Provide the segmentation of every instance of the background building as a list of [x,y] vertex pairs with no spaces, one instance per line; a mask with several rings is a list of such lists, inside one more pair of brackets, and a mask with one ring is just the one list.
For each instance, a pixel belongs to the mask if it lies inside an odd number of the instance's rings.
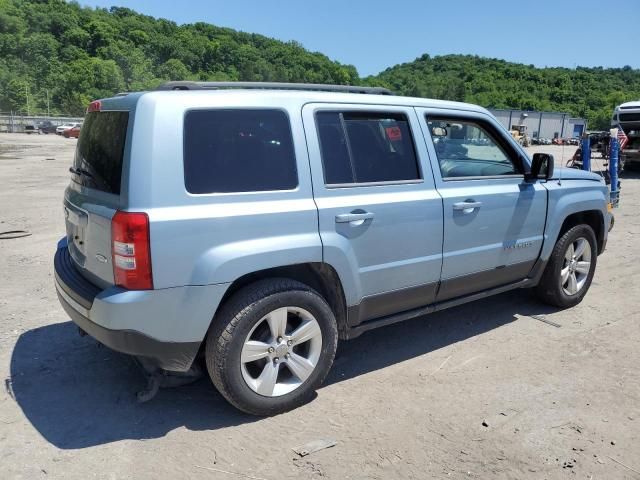
[[509,131],[513,125],[527,125],[527,132],[531,138],[567,138],[580,137],[587,127],[587,123],[585,119],[572,117],[567,113],[511,110],[488,109]]

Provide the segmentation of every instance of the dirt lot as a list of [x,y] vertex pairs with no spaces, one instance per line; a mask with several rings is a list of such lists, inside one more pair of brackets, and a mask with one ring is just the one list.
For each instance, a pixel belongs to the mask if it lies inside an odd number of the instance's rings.
[[[571,310],[555,311],[533,301],[526,291],[517,291],[369,333],[353,341],[341,343],[335,366],[316,399],[300,409],[272,418],[257,419],[239,413],[225,403],[206,378],[190,386],[162,391],[151,403],[137,405],[133,394],[145,384],[139,369],[128,357],[107,350],[88,337],[81,338],[57,302],[52,279],[52,255],[64,230],[61,199],[76,141],[59,137],[0,134],[0,231],[22,229],[33,234],[24,238],[0,241],[0,369],[6,385],[0,393],[0,478],[142,479],[167,478],[240,479],[320,478],[427,478],[640,479],[640,317],[637,306],[640,289],[640,264],[637,250],[640,237],[640,176],[623,178],[622,200],[606,253],[600,257],[594,283],[584,302]],[[321,438],[336,439],[336,446],[299,459],[290,448]],[[536,147],[555,154],[561,160],[561,147]],[[564,157],[568,158],[576,147],[567,147]],[[557,327],[531,316],[541,315]]]

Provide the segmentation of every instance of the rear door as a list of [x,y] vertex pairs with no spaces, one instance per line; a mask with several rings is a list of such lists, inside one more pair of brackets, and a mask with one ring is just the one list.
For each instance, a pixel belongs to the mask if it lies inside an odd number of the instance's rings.
[[349,308],[349,322],[353,324],[429,304],[434,300],[441,269],[442,225],[442,201],[434,187],[432,174],[414,109],[405,107],[316,104],[309,104],[303,108],[303,118],[310,158],[314,195],[319,213],[319,225],[324,261],[335,267],[343,282]]
[[524,182],[524,172],[528,167],[523,153],[508,139],[503,129],[490,117],[481,113],[463,113],[456,111],[417,109],[428,142],[437,188],[443,199],[444,217],[444,231],[442,277],[436,301],[442,301],[514,282],[526,278],[538,257],[542,246],[547,206],[547,192],[541,182]]
[[111,256],[111,220],[116,211],[121,205],[123,168],[130,113],[126,111],[112,111],[105,110],[91,112],[87,114],[77,145],[73,164],[70,168],[71,181],[65,193],[64,205],[68,250],[75,264],[83,275],[97,285],[104,287],[114,284]]

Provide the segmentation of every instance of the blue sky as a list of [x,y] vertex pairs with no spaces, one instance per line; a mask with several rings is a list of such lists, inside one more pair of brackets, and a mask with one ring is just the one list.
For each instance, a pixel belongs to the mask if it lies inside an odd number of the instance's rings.
[[323,0],[319,1],[289,0],[79,0],[82,5],[108,7],[113,5],[124,6],[148,15],[170,19],[178,23],[190,23],[201,21],[285,40],[296,40],[309,50],[322,52],[332,59],[356,66],[361,76],[375,74],[395,64],[411,61],[424,53],[438,55],[454,53],[479,55],[540,66],[590,66],[621,67],[625,65],[640,69],[640,0],[532,0],[528,1],[506,0],[388,0]]

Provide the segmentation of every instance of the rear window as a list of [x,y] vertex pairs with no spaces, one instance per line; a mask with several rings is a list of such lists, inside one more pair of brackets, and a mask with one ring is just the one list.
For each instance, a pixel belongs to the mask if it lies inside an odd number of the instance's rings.
[[120,194],[122,167],[129,113],[117,111],[88,112],[82,127],[74,161],[73,180],[82,185],[112,194]]
[[322,111],[315,114],[320,142],[325,181],[328,185],[411,181],[421,179],[408,119],[403,113],[379,112],[338,112]]
[[188,192],[196,194],[282,190],[290,190],[296,188],[298,183],[296,164],[289,119],[283,111],[264,109],[221,109],[217,110],[193,110],[186,113],[184,123],[184,163],[185,185]]

